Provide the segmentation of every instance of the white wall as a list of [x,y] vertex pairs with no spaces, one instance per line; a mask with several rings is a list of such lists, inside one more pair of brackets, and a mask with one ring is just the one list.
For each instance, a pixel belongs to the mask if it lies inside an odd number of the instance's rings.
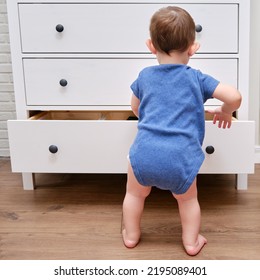
[[8,140],[7,127],[6,120],[15,118],[15,109],[13,89],[12,78],[12,72],[9,41],[8,24],[6,6],[6,0],[0,0],[0,156],[9,156],[9,147]]

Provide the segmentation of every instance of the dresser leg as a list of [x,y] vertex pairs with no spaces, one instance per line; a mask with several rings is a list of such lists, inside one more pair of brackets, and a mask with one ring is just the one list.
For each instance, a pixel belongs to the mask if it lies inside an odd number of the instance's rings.
[[32,173],[22,173],[23,186],[24,190],[34,190],[34,174]]
[[236,185],[237,190],[247,190],[248,186],[248,174],[237,174],[237,187]]

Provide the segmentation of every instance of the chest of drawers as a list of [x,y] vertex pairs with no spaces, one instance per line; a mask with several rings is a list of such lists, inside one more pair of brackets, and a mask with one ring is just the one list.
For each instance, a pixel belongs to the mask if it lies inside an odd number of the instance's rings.
[[[229,130],[220,130],[210,121],[206,121],[206,135],[204,143],[206,158],[200,173],[238,173],[237,187],[242,189],[247,187],[247,174],[254,171],[254,123],[248,120],[248,80],[249,4],[247,0],[215,1],[163,1],[158,5],[158,1],[76,1],[43,1],[7,0],[17,116],[17,120],[8,120],[8,127],[12,168],[13,172],[22,172],[24,189],[34,189],[33,174],[45,172],[98,173],[125,173],[127,165],[126,156],[136,133],[137,122],[131,118],[133,115],[130,108],[131,91],[129,86],[137,76],[140,70],[146,66],[157,64],[156,60],[148,51],[144,43],[149,36],[148,28],[151,15],[162,6],[173,5],[181,6],[191,13],[197,25],[197,39],[201,44],[201,48],[190,62],[191,66],[212,75],[223,82],[238,86],[243,96],[243,104],[236,114],[237,119]],[[220,103],[213,99],[206,102],[205,106],[216,106]]]

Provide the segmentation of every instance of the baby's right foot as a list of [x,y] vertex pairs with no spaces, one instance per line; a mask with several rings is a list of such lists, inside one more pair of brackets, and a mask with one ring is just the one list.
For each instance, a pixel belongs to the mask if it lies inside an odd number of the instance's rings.
[[193,256],[197,255],[201,250],[206,243],[207,243],[207,239],[201,235],[199,233],[198,238],[196,244],[193,246],[189,245],[185,245],[184,243],[184,247],[188,255]]
[[124,244],[127,248],[133,248],[137,246],[140,240],[140,234],[134,238],[130,239],[131,238],[128,238],[127,234],[126,229],[123,229],[122,232],[122,236]]

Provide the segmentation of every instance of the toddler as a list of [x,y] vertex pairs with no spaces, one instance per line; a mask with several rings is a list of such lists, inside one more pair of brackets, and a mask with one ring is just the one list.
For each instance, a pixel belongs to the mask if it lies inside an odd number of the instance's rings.
[[138,118],[138,132],[129,152],[128,173],[126,192],[123,204],[123,220],[122,235],[125,246],[129,248],[135,247],[139,242],[141,235],[140,223],[146,197],[150,194],[152,185],[164,190],[169,190],[177,200],[178,204],[182,227],[182,238],[184,247],[188,255],[196,255],[208,241],[200,233],[200,225],[201,215],[197,195],[196,177],[204,159],[204,154],[201,147],[204,137],[205,124],[204,113],[204,102],[210,98],[216,98],[223,102],[221,106],[208,112],[214,115],[212,123],[217,124],[219,128],[230,128],[233,112],[239,108],[241,101],[241,95],[235,88],[221,83],[214,78],[188,66],[189,59],[199,49],[199,44],[195,42],[195,24],[188,12],[178,7],[170,6],[159,10],[152,17],[150,24],[150,39],[145,43],[149,49],[157,58],[159,65],[148,67],[142,70],[131,86],[133,93],[131,102],[132,110]]

